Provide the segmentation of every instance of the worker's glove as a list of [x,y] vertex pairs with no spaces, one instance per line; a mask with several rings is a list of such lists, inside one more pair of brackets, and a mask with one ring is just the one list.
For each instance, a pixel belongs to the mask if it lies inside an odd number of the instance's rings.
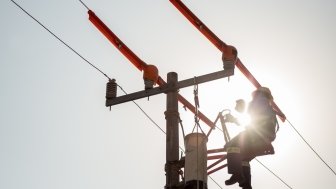
[[236,125],[240,125],[240,124],[237,118],[236,118],[230,114],[226,114],[225,117],[225,122],[235,123]]

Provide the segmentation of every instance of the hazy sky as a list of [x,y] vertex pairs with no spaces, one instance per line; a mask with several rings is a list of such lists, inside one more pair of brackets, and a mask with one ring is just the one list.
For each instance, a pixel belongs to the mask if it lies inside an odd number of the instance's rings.
[[[107,79],[57,40],[12,3],[8,0],[1,0],[0,5],[1,26],[0,61],[0,116],[0,189],[40,189],[147,188],[163,188],[165,184],[165,135],[131,102],[112,107],[111,111],[105,107],[105,86]],[[253,73],[260,83],[271,88],[276,102],[288,119],[328,164],[336,170],[335,106],[336,86],[335,62],[336,26],[336,2],[331,0],[298,0],[266,1],[183,0],[185,4],[223,41],[236,47],[240,58],[246,67]],[[177,72],[180,80],[222,70],[221,53],[200,32],[196,30],[168,0],[85,0],[86,4],[144,61],[158,67],[163,78],[171,71]],[[19,4],[83,56],[113,78],[129,93],[144,90],[142,75],[88,20],[87,10],[76,0],[43,1],[39,0],[16,0]],[[275,155],[257,158],[292,188],[336,188],[336,177],[296,134],[286,121],[281,126],[274,143]],[[248,100],[254,88],[237,69],[234,77],[219,80],[199,86],[200,110],[213,120],[222,109],[233,108],[236,99],[241,98]],[[255,160],[251,162],[253,187],[260,189],[284,189],[288,187]],[[165,130],[165,94],[135,101]],[[190,133],[194,125],[194,115],[179,105],[180,114],[186,132]],[[216,129],[209,138],[208,149],[219,148],[224,145],[223,135]],[[224,188],[240,188],[237,186],[225,187],[224,182],[229,176],[226,169],[213,173],[212,178]],[[193,86],[179,92],[193,104]],[[228,128],[232,136],[243,129],[229,124]],[[220,188],[209,179],[208,187],[212,189]],[[208,131],[208,126],[201,122],[201,127]],[[119,90],[118,95],[124,94]]]

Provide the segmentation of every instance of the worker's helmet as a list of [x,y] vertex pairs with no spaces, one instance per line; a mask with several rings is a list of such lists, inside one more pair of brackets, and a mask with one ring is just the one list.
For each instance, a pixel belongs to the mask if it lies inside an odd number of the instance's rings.
[[252,93],[252,97],[254,97],[258,94],[262,94],[266,96],[269,100],[273,100],[273,97],[269,88],[265,87],[260,87]]

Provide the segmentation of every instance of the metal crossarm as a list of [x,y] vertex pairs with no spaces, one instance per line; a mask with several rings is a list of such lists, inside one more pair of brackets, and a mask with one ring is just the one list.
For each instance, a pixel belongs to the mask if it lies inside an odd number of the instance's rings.
[[201,76],[179,81],[176,86],[170,86],[166,84],[161,85],[163,86],[152,88],[154,89],[150,89],[143,91],[141,91],[126,95],[118,97],[111,99],[107,99],[106,102],[106,107],[110,106],[115,105],[126,102],[158,94],[167,92],[171,90],[176,90],[194,85],[195,84],[201,84],[209,81],[216,80],[222,78],[228,77],[233,75],[233,74],[232,70],[221,70],[223,71],[213,72],[215,73],[206,74]]

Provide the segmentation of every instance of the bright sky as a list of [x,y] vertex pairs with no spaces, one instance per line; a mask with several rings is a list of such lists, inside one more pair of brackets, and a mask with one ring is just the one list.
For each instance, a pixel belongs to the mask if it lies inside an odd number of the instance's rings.
[[[11,2],[2,0],[0,4],[1,28],[0,84],[1,88],[0,103],[0,189],[40,189],[145,188],[163,188],[165,184],[165,135],[131,102],[112,107],[111,111],[104,106],[106,78],[58,41]],[[223,41],[236,47],[240,58],[261,84],[271,88],[276,102],[292,123],[325,161],[335,170],[336,162],[335,111],[336,79],[335,73],[336,15],[336,2],[331,0],[314,1],[310,0],[255,1],[183,0],[185,4]],[[144,61],[158,67],[163,78],[171,71],[178,72],[180,80],[222,70],[221,54],[200,32],[195,29],[169,1],[139,0],[84,0],[86,4]],[[18,3],[63,40],[112,78],[129,93],[143,90],[142,74],[113,46],[102,35],[88,20],[87,10],[76,0],[43,1],[39,0],[17,0]],[[292,188],[336,188],[336,177],[296,134],[286,121],[281,126],[274,144],[276,155],[257,158]],[[223,79],[199,86],[200,110],[213,120],[221,110],[233,107],[236,99],[243,98],[248,100],[254,88],[237,69],[230,82]],[[253,187],[260,189],[284,189],[288,187],[255,160],[251,162]],[[165,130],[165,94],[139,100],[138,104]],[[180,105],[179,110],[186,132],[190,133],[194,125],[194,116]],[[208,149],[219,148],[224,145],[222,134],[216,129],[209,138]],[[212,178],[224,188],[240,188],[236,186],[225,187],[224,182],[229,176],[226,169],[213,173]],[[193,86],[179,92],[193,104]],[[239,130],[234,126],[228,125],[232,136]],[[209,179],[209,189],[220,188]],[[209,129],[205,124],[201,123],[202,128]],[[124,94],[119,90],[118,95]]]

